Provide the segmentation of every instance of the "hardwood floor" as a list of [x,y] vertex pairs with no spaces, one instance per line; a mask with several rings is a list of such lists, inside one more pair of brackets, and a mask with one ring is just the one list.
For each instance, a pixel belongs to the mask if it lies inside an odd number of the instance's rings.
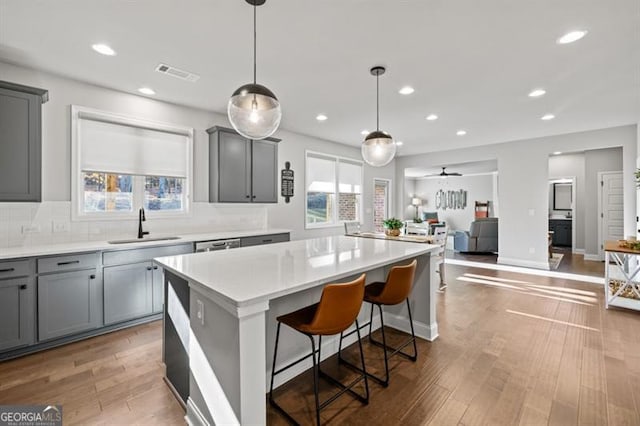
[[[494,270],[447,265],[448,289],[438,295],[439,337],[434,343],[419,341],[417,363],[396,356],[390,360],[391,382],[387,389],[370,382],[371,397],[369,405],[364,406],[345,394],[321,413],[326,424],[409,425],[640,425],[640,312],[603,308],[603,288],[594,284]],[[160,359],[161,332],[159,322],[138,327],[0,364],[0,403],[61,403],[64,407],[65,424],[184,424],[183,411],[163,383]],[[313,393],[311,375],[306,372],[276,391],[276,397],[302,424],[312,424]],[[382,366],[382,351],[365,343],[367,367],[378,371]],[[324,369],[343,378],[352,377],[352,373],[333,358],[323,364]],[[268,423],[272,425],[287,424],[281,415],[269,408]],[[321,386],[323,397],[335,390],[323,380]],[[352,345],[346,355],[355,360],[357,350]],[[405,336],[392,331],[394,342]]]
[[[571,249],[555,247],[551,250],[555,253],[561,253],[564,255],[558,267],[555,271],[560,272],[600,277],[604,277],[604,262],[585,260],[584,255],[572,253]],[[489,264],[497,264],[497,254],[483,253],[476,254],[455,252],[451,250],[447,250],[446,257],[452,259],[456,259]]]
[[161,362],[161,320],[156,322],[97,337],[21,358],[0,363],[0,404],[62,404],[64,424],[120,425],[141,424],[184,424],[184,412],[163,381],[164,368]]

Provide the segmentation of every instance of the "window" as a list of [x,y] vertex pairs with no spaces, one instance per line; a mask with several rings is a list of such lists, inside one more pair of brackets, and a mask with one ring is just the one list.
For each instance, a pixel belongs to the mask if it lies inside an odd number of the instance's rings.
[[72,111],[73,142],[72,153],[74,167],[72,200],[74,219],[98,218],[103,219],[134,216],[138,208],[143,207],[153,215],[184,215],[188,213],[191,183],[193,130],[135,119],[73,106]]
[[360,221],[362,204],[362,162],[323,154],[307,152],[306,159],[306,224],[307,228],[337,225],[345,221]]

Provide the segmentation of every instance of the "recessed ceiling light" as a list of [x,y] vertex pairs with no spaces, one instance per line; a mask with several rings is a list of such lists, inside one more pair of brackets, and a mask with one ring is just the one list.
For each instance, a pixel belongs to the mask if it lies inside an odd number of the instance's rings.
[[401,141],[397,141],[395,142],[397,146],[402,146],[403,144],[403,142]]
[[154,95],[157,93],[152,89],[147,87],[143,87],[138,89],[139,92],[146,95]]
[[319,114],[316,116],[316,120],[320,121],[324,121],[328,119],[328,117],[324,114]]
[[435,114],[431,114],[426,117],[426,120],[433,121],[438,119],[438,116]]
[[467,134],[468,133],[464,130],[458,130],[456,134],[459,136],[463,136]]
[[531,97],[540,97],[546,94],[546,91],[543,89],[535,89],[531,91],[528,96]]
[[545,114],[545,115],[541,117],[541,121],[542,120],[546,121],[551,120],[555,118],[555,115],[551,114]]
[[569,32],[557,39],[557,44],[567,44],[572,43],[579,40],[584,37],[587,33],[587,31],[585,30],[576,30],[578,31],[573,31]]
[[116,55],[116,52],[109,46],[105,44],[93,44],[92,47],[93,50],[103,55],[112,56]]
[[360,132],[362,133],[360,134],[365,136],[369,134],[370,132],[367,130],[363,130]]
[[409,95],[413,93],[414,93],[415,89],[409,86],[403,86],[399,91],[400,94],[405,95]]
[[555,151],[557,152],[553,152],[553,155],[560,155],[563,153],[559,151]]

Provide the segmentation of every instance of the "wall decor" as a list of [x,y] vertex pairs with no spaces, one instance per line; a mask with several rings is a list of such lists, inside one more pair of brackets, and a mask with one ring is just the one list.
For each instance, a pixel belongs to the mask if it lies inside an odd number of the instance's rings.
[[441,189],[436,192],[435,199],[435,205],[436,209],[446,210],[447,209],[462,209],[466,208],[467,204],[467,191],[462,189],[455,191],[450,190],[446,191]]
[[285,164],[285,169],[281,169],[281,196],[285,197],[285,202],[288,203],[290,202],[290,198],[294,196],[294,171],[290,169],[290,162],[286,161]]

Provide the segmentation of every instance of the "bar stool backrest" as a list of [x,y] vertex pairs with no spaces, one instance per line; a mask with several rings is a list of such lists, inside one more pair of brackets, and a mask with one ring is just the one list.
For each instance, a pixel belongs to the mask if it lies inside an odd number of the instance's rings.
[[306,329],[305,332],[316,335],[331,335],[340,333],[345,330],[354,323],[360,311],[364,295],[365,274],[363,274],[352,282],[329,284],[324,287],[320,301],[312,321]]
[[384,304],[393,305],[403,302],[409,295],[412,289],[414,280],[417,261],[414,259],[410,264],[402,266],[396,266],[392,267],[388,275],[387,280],[382,291],[377,299]]

